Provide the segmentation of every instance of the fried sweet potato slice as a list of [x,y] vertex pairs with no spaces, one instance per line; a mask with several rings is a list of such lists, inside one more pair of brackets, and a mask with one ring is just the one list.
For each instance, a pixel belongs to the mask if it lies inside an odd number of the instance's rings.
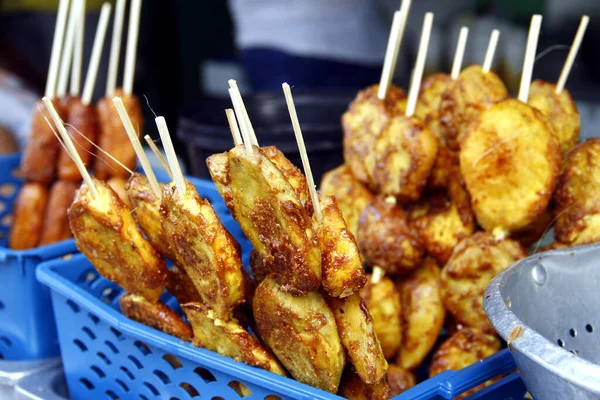
[[9,244],[10,248],[16,250],[23,250],[33,248],[37,246],[42,234],[48,201],[48,188],[43,184],[35,182],[26,182],[21,188],[13,206],[13,220],[10,233]]

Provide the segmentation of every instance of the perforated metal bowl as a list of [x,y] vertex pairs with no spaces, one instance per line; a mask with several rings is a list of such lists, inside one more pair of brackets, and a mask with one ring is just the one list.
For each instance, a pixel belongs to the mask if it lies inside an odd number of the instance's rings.
[[500,273],[487,288],[484,299],[485,311],[497,331],[507,342],[526,387],[534,399],[600,399],[600,244],[552,251],[530,257],[520,261]]

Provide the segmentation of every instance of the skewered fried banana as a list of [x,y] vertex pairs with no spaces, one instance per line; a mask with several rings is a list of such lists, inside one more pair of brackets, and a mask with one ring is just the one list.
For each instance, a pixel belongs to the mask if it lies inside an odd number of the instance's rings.
[[539,217],[547,207],[554,189],[559,172],[561,160],[560,150],[553,136],[551,126],[539,111],[517,100],[510,99],[496,104],[481,113],[479,117],[463,140],[460,155],[460,164],[468,192],[471,196],[473,209],[480,225],[488,232],[492,232],[499,237],[525,228]]
[[244,301],[244,289],[240,254],[233,238],[219,220],[211,204],[205,199],[201,199],[192,183],[185,180],[186,187],[184,195],[178,192],[174,182],[164,186],[160,210],[164,234],[169,246],[169,252],[178,266],[182,267],[191,279],[205,304],[210,305],[218,318],[224,318],[238,305]]
[[166,280],[166,266],[164,260],[142,235],[128,209],[113,190],[104,182],[92,179],[98,195],[95,199],[85,183],[79,189],[71,206],[68,211],[70,226],[78,248],[92,263],[100,274],[119,285],[129,292],[139,294],[151,301],[156,301],[163,292]]
[[131,293],[127,293],[119,299],[119,302],[122,313],[127,317],[143,324],[177,337],[186,341],[192,340],[193,335],[191,327],[181,319],[181,317],[165,304],[160,301],[152,302],[146,299],[142,296]]
[[181,306],[191,324],[194,332],[193,344],[232,358],[236,361],[264,369],[273,373],[284,376],[286,372],[271,352],[262,346],[259,341],[246,331],[234,317],[224,320],[217,318],[209,307],[200,303],[189,303]]
[[485,289],[494,277],[504,269],[522,258],[526,257],[527,253],[519,243],[510,239],[498,240],[488,233],[479,232],[459,243],[455,249],[450,259],[442,271],[441,278],[441,285],[443,302],[447,310],[458,322],[485,332],[495,332],[486,316],[483,306],[483,294]]
[[79,185],[78,183],[65,181],[56,181],[49,190],[48,202],[45,213],[45,217],[41,237],[39,243],[40,246],[58,242],[72,237],[72,235],[67,214],[67,210],[72,203]]
[[392,280],[387,277],[383,277],[379,282],[374,283],[369,275],[369,280],[359,293],[364,300],[372,318],[375,332],[380,344],[385,357],[388,360],[396,356],[401,344],[402,338],[401,319],[402,307],[400,294]]
[[386,400],[391,399],[390,388],[386,379],[382,379],[376,384],[368,384],[364,383],[352,367],[348,366],[345,370],[342,377],[338,394],[343,397],[349,400]]
[[378,266],[385,270],[386,274],[394,276],[411,272],[422,263],[425,249],[419,238],[417,233],[410,224],[403,210],[393,203],[378,196],[375,201],[364,209],[359,220],[357,240],[360,249],[366,263],[371,266]]
[[303,296],[295,296],[282,290],[272,278],[268,277],[259,284],[254,294],[253,310],[259,335],[296,380],[333,393],[337,391],[345,363],[344,349],[341,343],[334,315],[321,295],[316,292],[310,292]]
[[41,236],[48,203],[48,190],[44,184],[33,182],[26,182],[22,187],[15,201],[13,211],[13,220],[10,233],[9,244],[10,248],[16,250],[23,250],[33,248],[37,246]]
[[131,201],[127,193],[126,188],[127,180],[118,176],[109,178],[106,182],[115,192],[127,207],[127,208],[131,209],[132,205]]
[[180,305],[188,303],[200,303],[202,300],[196,288],[191,280],[184,270],[176,266],[169,269],[167,275],[166,288],[169,293],[174,296]]
[[440,285],[440,269],[432,258],[427,258],[422,266],[411,275],[400,280],[398,286],[401,294],[402,304],[402,340],[398,360],[399,366],[407,370],[414,370],[421,364],[435,344],[444,325],[445,313]]
[[368,384],[376,384],[384,378],[388,368],[388,364],[383,353],[379,340],[375,332],[373,320],[365,303],[359,294],[354,294],[344,298],[329,298],[328,303],[334,315],[341,341],[347,352],[350,360],[362,381]]
[[[94,150],[92,143],[96,141],[98,129],[98,125],[96,108],[92,105],[84,105],[79,98],[72,98],[68,105],[69,109],[67,122],[73,127],[69,127],[71,131],[71,136],[78,154],[85,166],[89,168]],[[65,149],[61,149],[58,161],[58,177],[62,180],[66,180],[75,182],[79,182],[83,179],[75,163]]]
[[443,140],[444,136],[441,130],[439,111],[439,106],[443,94],[452,82],[451,76],[443,73],[437,73],[427,77],[421,84],[418,101],[415,111],[415,115],[421,119],[432,133],[436,135],[438,139]]
[[440,144],[435,162],[432,168],[427,184],[427,188],[438,189],[447,189],[449,184],[455,175],[460,174],[460,169],[458,155],[455,151],[451,150],[447,145]]

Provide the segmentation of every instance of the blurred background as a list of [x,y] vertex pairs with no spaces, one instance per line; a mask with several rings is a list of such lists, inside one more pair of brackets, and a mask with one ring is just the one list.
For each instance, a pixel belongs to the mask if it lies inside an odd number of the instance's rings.
[[[223,151],[231,146],[223,109],[230,106],[227,79],[236,79],[244,95],[261,143],[284,146],[294,141],[280,87],[285,80],[293,86],[309,150],[313,156],[339,148],[339,158],[318,158],[323,170],[341,161],[341,114],[359,89],[378,82],[393,13],[400,5],[400,0],[143,0],[135,91],[140,96],[145,95],[154,110],[167,118],[172,132],[177,132],[177,148],[191,171],[198,175],[205,174],[203,157],[214,151]],[[580,52],[567,84],[582,113],[582,136],[590,136],[600,114],[595,104],[600,102],[600,58],[594,44],[600,39],[600,2],[593,0],[414,0],[393,83],[407,90],[409,73],[414,61],[424,13],[431,10],[435,13],[434,28],[427,58],[426,73],[449,72],[460,27],[470,27],[464,66],[482,63],[491,30],[497,27],[501,32],[494,68],[514,94],[518,86],[530,18],[535,12],[544,15],[533,79],[557,80],[582,14],[590,15],[591,20]],[[0,126],[0,149],[18,145],[26,139],[31,108],[43,90],[49,61],[58,0],[0,0]],[[87,0],[85,70],[102,1]],[[96,87],[96,98],[103,95],[108,62],[109,32]],[[158,136],[152,124],[146,124],[149,135]],[[143,105],[148,121],[152,116],[150,109]]]

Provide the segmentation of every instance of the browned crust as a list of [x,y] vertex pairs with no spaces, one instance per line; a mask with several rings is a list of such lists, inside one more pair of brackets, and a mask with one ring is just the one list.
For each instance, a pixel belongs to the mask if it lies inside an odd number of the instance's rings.
[[27,182],[22,186],[13,206],[12,224],[10,234],[9,243],[9,247],[16,250],[23,250],[36,247],[40,239],[45,218],[48,200],[48,190],[44,184],[33,182]]
[[420,118],[433,133],[444,143],[445,139],[441,130],[439,114],[439,106],[442,95],[450,85],[452,83],[452,79],[450,75],[442,73],[436,73],[425,78],[421,85],[417,106],[416,105],[415,115]]
[[[95,153],[95,149],[90,141],[96,142],[98,130],[97,111],[93,105],[85,105],[81,102],[81,98],[73,98],[69,101],[68,124],[73,126],[66,126],[71,136],[78,154],[85,166],[89,168],[91,164],[92,155]],[[64,149],[61,149],[58,161],[58,175],[61,180],[66,180],[75,182],[79,182],[83,179],[75,163]],[[84,138],[80,134],[84,135],[89,141]]]
[[74,199],[76,191],[79,187],[79,183],[63,181],[56,181],[50,189],[47,208],[45,213],[45,217],[41,237],[39,244],[41,246],[65,240],[72,237],[68,218],[67,211]]
[[376,384],[365,384],[350,365],[344,371],[340,385],[338,395],[350,400],[387,400],[392,397],[387,379],[383,379]]
[[392,276],[409,273],[421,264],[423,260],[425,249],[419,238],[417,232],[411,227],[403,210],[398,206],[389,204],[382,197],[378,197],[375,202],[365,208],[362,213],[359,222],[357,240],[360,249],[366,263],[371,266],[379,266]]
[[432,168],[427,184],[427,188],[438,189],[447,189],[450,181],[456,175],[460,176],[460,169],[458,155],[455,151],[451,150],[448,146],[440,144],[435,162]]
[[181,319],[181,317],[165,304],[159,301],[155,302],[151,302],[147,300],[142,296],[131,293],[127,293],[118,300],[123,314],[127,317],[148,326],[179,338],[186,341],[191,341],[193,334],[191,327]]
[[202,300],[192,281],[183,269],[178,268],[177,266],[174,266],[169,269],[167,275],[166,288],[169,293],[175,297],[179,304],[183,304],[195,302],[201,302]]
[[387,376],[387,381],[389,385],[390,389],[390,396],[394,397],[415,386],[416,384],[416,378],[414,374],[394,364],[390,364]]
[[474,65],[462,70],[458,77],[447,89],[442,95],[439,107],[439,115],[442,131],[449,146],[454,150],[458,150],[463,139],[469,129],[469,125],[476,119],[481,112],[496,103],[508,98],[509,94],[502,80],[492,71],[485,73],[480,65]]

